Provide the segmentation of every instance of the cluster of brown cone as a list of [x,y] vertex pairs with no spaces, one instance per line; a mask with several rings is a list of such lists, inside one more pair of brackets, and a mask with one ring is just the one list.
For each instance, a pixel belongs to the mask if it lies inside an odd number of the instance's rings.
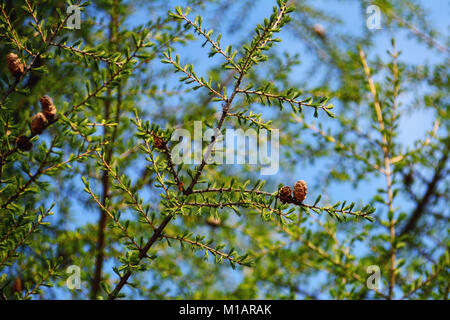
[[[34,135],[42,133],[48,121],[53,121],[56,117],[57,110],[52,100],[49,96],[46,95],[40,98],[41,108],[41,112],[39,112],[33,116],[30,125],[32,134]],[[20,136],[16,139],[16,143],[19,149],[23,151],[28,151],[32,149],[32,144],[27,136]]]
[[[49,96],[46,95],[40,98],[41,108],[41,112],[40,112],[33,116],[30,125],[32,134],[34,135],[42,133],[48,121],[53,121],[56,116],[57,110],[52,100]],[[17,54],[13,53],[8,53],[6,56],[7,66],[12,75],[16,77],[20,77],[24,73],[25,67],[20,59]],[[32,149],[32,144],[27,136],[19,136],[16,140],[16,144],[19,149],[23,151],[28,151]]]
[[[287,186],[283,186],[279,191],[279,197],[282,201],[287,202],[291,202],[295,199],[297,202],[301,202],[305,200],[307,193],[307,186],[305,181],[303,180],[298,180],[294,186],[294,190],[293,192],[292,191],[291,187]],[[293,197],[292,196],[292,192],[293,193]]]
[[49,96],[46,95],[40,98],[41,108],[41,112],[40,112],[33,116],[31,123],[31,130],[33,134],[41,134],[44,129],[46,123],[55,119],[56,114],[57,110],[52,100]]

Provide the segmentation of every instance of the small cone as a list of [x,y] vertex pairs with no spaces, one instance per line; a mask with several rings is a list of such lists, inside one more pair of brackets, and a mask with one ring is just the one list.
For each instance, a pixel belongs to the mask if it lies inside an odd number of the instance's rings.
[[291,199],[292,195],[292,189],[288,186],[283,186],[280,190],[279,192],[279,196],[281,200],[286,201],[290,199]]
[[52,100],[49,96],[46,95],[40,98],[40,102],[42,107],[42,111],[46,118],[50,121],[54,119],[56,119],[55,118],[57,111],[57,110]]
[[33,134],[38,134],[42,133],[43,130],[46,122],[47,120],[44,114],[40,112],[33,116],[31,123],[31,130]]
[[165,141],[161,138],[155,135],[153,138],[154,140],[154,147],[158,149],[164,149],[165,143]]
[[320,24],[314,24],[312,28],[315,33],[321,38],[324,39],[326,36],[326,31],[324,26]]
[[209,217],[206,222],[206,223],[212,227],[216,227],[220,226],[221,222],[221,218]]
[[7,62],[9,71],[15,76],[17,77],[23,74],[24,70],[24,66],[17,55],[13,53],[9,53],[6,57]]
[[307,186],[305,181],[304,180],[300,180],[299,182],[298,180],[294,186],[294,197],[297,201],[301,202],[304,200],[305,200],[307,193]]
[[32,144],[29,140],[28,137],[24,136],[19,136],[16,140],[16,144],[18,148],[22,151],[30,151],[32,148]]
[[52,105],[53,105],[53,101],[52,101],[51,97],[47,96],[49,95],[44,95],[44,96],[40,98],[40,102],[43,109],[44,109],[49,106]]
[[42,111],[46,118],[51,121],[51,120],[55,119],[57,111],[56,107],[54,105],[50,105],[49,107],[44,110],[44,108]]

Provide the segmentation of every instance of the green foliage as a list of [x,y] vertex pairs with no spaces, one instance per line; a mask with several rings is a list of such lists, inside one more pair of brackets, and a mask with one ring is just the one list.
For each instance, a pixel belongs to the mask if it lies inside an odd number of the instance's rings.
[[[449,125],[446,60],[420,66],[404,62],[394,40],[385,60],[371,55],[373,33],[354,38],[313,27],[312,20],[334,25],[340,22],[304,1],[278,0],[269,17],[262,19],[249,37],[240,18],[227,13],[234,9],[257,8],[257,2],[221,3],[210,1],[187,1],[191,7],[181,7],[162,1],[72,1],[82,9],[83,18],[81,30],[67,28],[66,4],[56,1],[23,1],[3,1],[0,8],[1,57],[15,52],[24,70],[13,76],[6,58],[0,67],[0,299],[59,298],[63,297],[105,299],[128,298],[253,299],[257,298],[414,299],[447,299],[449,290],[448,187]],[[174,129],[182,127],[191,132],[195,120],[221,134],[228,128],[280,129],[281,172],[263,181],[248,164],[235,167],[207,163],[217,137],[203,143],[201,164],[176,164],[172,157]],[[408,31],[432,50],[449,53],[427,22],[420,7],[404,1],[377,1],[387,18],[386,23],[396,31]],[[300,38],[327,75],[321,80],[318,70],[292,80],[293,68],[301,61],[276,45],[287,35]],[[400,138],[402,118],[416,110],[432,113],[434,126],[410,148]],[[282,194],[282,190],[319,165],[324,171],[314,170],[305,201]],[[31,123],[32,116],[45,109],[38,102],[44,94],[52,97],[58,116],[47,118],[38,134]],[[130,27],[133,5],[142,6],[156,17],[144,25]],[[81,289],[68,288],[68,265],[81,267]],[[223,36],[206,25],[211,24],[225,32],[227,27],[211,18],[210,9],[227,16],[226,21],[235,28]],[[368,288],[368,266],[378,266],[381,271],[381,287]],[[337,192],[335,186],[348,191],[348,181],[357,192]],[[196,62],[185,63],[193,59],[187,47],[195,47]],[[409,91],[415,97],[412,103],[402,98]],[[172,72],[182,76],[173,81]]]

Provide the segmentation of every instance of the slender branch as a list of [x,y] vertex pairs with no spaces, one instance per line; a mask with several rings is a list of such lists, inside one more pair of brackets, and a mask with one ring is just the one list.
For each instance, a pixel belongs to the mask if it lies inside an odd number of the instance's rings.
[[349,152],[352,159],[356,159],[363,162],[368,166],[377,171],[381,173],[384,173],[384,169],[377,165],[372,163],[367,159],[351,148],[346,146],[346,145],[341,142],[336,140],[333,136],[327,134],[322,130],[313,125],[309,124],[302,119],[301,117],[297,116],[296,115],[295,120],[301,123],[307,128],[319,134],[325,139],[329,142],[333,143],[338,147],[343,150]]
[[113,61],[109,58],[106,58],[99,56],[92,52],[88,52],[74,47],[59,43],[52,42],[48,43],[52,46],[58,47],[62,49],[70,51],[74,53],[89,57],[95,60],[97,60],[105,62],[109,64],[114,64],[119,67],[123,66],[124,62]]
[[396,20],[407,27],[411,32],[420,38],[431,46],[437,48],[439,51],[444,52],[449,52],[450,50],[449,48],[442,44],[437,41],[429,35],[423,32],[413,25],[408,22],[404,19],[396,14],[393,10],[389,10],[388,13],[389,14]]
[[[231,192],[239,194],[240,193],[244,193],[262,195],[269,197],[275,196],[276,198],[281,199],[278,193],[279,192],[272,193],[264,191],[258,190],[244,189],[244,190],[237,188],[228,188],[212,188],[192,190],[191,194],[214,193]],[[336,212],[344,214],[348,214],[361,217],[365,217],[369,214],[361,211],[356,211],[326,207],[321,207],[317,205],[309,205],[298,201],[292,198],[293,199],[282,199],[284,202],[288,203],[305,208],[318,210],[323,211],[327,211],[332,210]],[[212,204],[220,207],[221,203],[217,204]],[[221,204],[224,206],[226,204]],[[208,204],[204,204],[205,206]]]
[[50,267],[48,271],[45,275],[33,288],[26,292],[26,293],[23,298],[26,299],[30,296],[39,292],[39,288],[45,284],[45,283],[57,270],[59,266],[58,263],[56,263],[51,267]]
[[50,148],[47,151],[45,156],[36,172],[32,175],[28,181],[17,190],[15,194],[10,197],[1,205],[0,209],[6,209],[8,206],[10,204],[20,197],[20,196],[38,177],[44,173],[44,168],[53,149],[56,143],[58,137],[57,136],[53,138]]
[[[145,257],[146,257],[149,250],[160,236],[162,232],[167,225],[171,220],[173,216],[169,214],[163,221],[159,227],[154,232],[152,236],[145,246],[140,250],[138,257],[138,263]],[[125,284],[127,284],[128,280],[132,274],[132,271],[127,271],[120,279],[112,292],[108,296],[108,300],[112,300],[116,299],[121,290]]]
[[246,259],[236,259],[233,255],[227,254],[207,245],[200,242],[196,240],[193,240],[182,237],[169,235],[165,234],[161,234],[161,238],[176,240],[181,242],[185,242],[191,245],[196,246],[212,253],[216,256],[218,256],[228,260],[231,262],[241,265],[246,265],[248,264],[243,261]]
[[[390,251],[390,268],[389,291],[389,299],[393,299],[396,274],[396,255],[395,240],[396,242],[395,226],[396,222],[394,216],[392,182],[391,171],[391,161],[390,148],[391,144],[388,141],[387,134],[385,130],[385,126],[380,104],[377,97],[376,87],[370,73],[370,69],[365,58],[365,54],[361,48],[359,51],[364,70],[374,102],[375,111],[379,127],[379,131],[382,137],[382,146],[384,162],[384,172],[386,180],[387,194],[388,198],[386,203],[388,207],[390,242],[391,246]],[[398,70],[396,66],[396,53],[394,53],[394,83],[396,83],[398,79]],[[396,96],[393,97],[394,103],[394,109],[395,111]],[[395,88],[394,88],[394,92],[398,92]]]
[[117,217],[112,214],[110,210],[106,207],[105,206],[99,198],[94,194],[90,188],[87,188],[87,191],[89,194],[98,205],[102,211],[104,211],[114,222],[117,226],[123,233],[133,245],[137,250],[141,250],[141,248],[134,239],[128,232],[127,228],[126,228],[122,225]]
[[0,267],[4,266],[8,260],[8,259],[12,257],[19,247],[21,247],[31,235],[37,231],[39,227],[43,222],[43,221],[46,217],[50,215],[50,211],[52,208],[51,206],[46,212],[41,215],[39,215],[37,221],[31,224],[30,228],[28,230],[24,236],[17,242],[15,244],[13,248],[7,252],[5,256],[1,259],[0,263]]
[[186,15],[182,14],[181,16],[183,20],[184,20],[190,25],[194,27],[198,34],[202,35],[206,40],[208,42],[209,42],[216,52],[220,53],[230,65],[231,65],[239,72],[241,72],[241,69],[239,67],[230,56],[221,49],[220,44],[212,40],[210,36],[196,24],[194,23],[189,19],[188,19]]
[[[91,296],[94,300],[100,289],[100,283],[102,279],[102,272],[105,253],[105,234],[108,216],[106,211],[102,208],[107,208],[107,202],[110,196],[110,184],[109,173],[105,170],[103,173],[101,181],[102,183],[102,203],[98,225],[97,250],[97,255],[95,265],[94,276],[92,282]],[[109,30],[109,46],[111,50],[116,46],[117,38],[119,31],[119,18],[118,7],[119,3],[115,0],[113,4],[113,9],[111,15],[111,20]],[[107,145],[105,146],[106,152],[106,158],[103,158],[105,164],[109,165],[113,156],[113,148],[117,134],[118,126],[114,127],[112,135],[110,134],[109,127],[105,126],[103,133],[103,140],[105,141],[109,140]],[[104,105],[104,119],[107,123],[110,119],[111,113],[111,100],[112,90],[108,88]],[[116,123],[119,118],[121,101],[120,85],[119,85],[117,98],[116,115]]]
[[447,162],[449,155],[450,144],[444,149],[441,157],[436,166],[433,176],[431,180],[427,185],[426,190],[424,194],[417,203],[416,207],[410,217],[406,224],[401,231],[399,235],[400,236],[407,234],[413,231],[416,227],[418,222],[421,217],[426,211],[427,206],[437,189],[437,186],[441,179],[446,176],[442,173],[446,171],[445,170]]
[[286,102],[294,105],[298,105],[299,107],[304,106],[316,108],[324,110],[328,110],[327,106],[325,104],[318,106],[314,104],[290,98],[280,95],[266,92],[258,90],[251,90],[238,88],[236,92],[241,93],[247,95],[256,95],[258,96],[277,100],[281,102]]
[[[258,50],[262,50],[266,45],[269,39],[263,40],[266,35],[278,26],[286,12],[286,6],[283,6],[280,11],[274,23],[265,27],[263,32],[259,32],[259,37],[247,54],[247,56],[242,65],[237,81],[236,81],[232,95],[226,100],[222,106],[222,113],[215,130],[216,133],[220,132],[229,110],[234,99],[237,94],[242,81],[247,70],[251,66],[252,60],[254,53]],[[192,192],[194,187],[197,183],[210,155],[212,151],[214,145],[217,138],[217,134],[212,136],[211,141],[203,158],[201,163],[198,167],[194,176],[190,184],[183,194],[188,195]]]

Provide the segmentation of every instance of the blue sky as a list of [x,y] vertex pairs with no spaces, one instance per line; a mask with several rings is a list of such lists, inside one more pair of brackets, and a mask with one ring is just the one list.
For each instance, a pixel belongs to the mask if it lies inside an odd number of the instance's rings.
[[[342,19],[346,23],[340,28],[349,34],[361,34],[366,22],[361,18],[357,7],[354,1],[332,1],[320,0],[315,1],[314,5]],[[420,64],[425,61],[434,62],[442,61],[442,55],[437,55],[435,51],[428,50],[422,44],[418,44],[415,39],[411,39],[405,34],[396,35],[397,46],[403,53],[400,59],[406,62]],[[412,146],[413,142],[424,135],[426,131],[432,128],[432,115],[424,112],[418,112],[404,117],[401,122],[401,129],[400,140],[406,145]],[[307,54],[304,46],[287,32],[282,32],[280,36],[283,40],[275,49],[281,51],[287,51],[291,54],[300,53],[301,65],[297,67],[293,75],[301,73],[311,69],[317,61]],[[449,30],[449,2],[444,0],[426,1],[421,1],[428,10],[434,26],[444,34]],[[214,61],[206,59],[208,50],[199,48],[199,40],[188,45],[178,52],[182,55],[182,59],[195,64],[197,73],[204,75]],[[249,13],[243,26],[249,36],[255,25],[270,15],[275,1],[269,0],[259,0],[256,9]],[[387,60],[386,50],[391,48],[390,42],[392,35],[386,28],[382,30],[373,30],[377,33],[375,49],[367,53],[369,57],[379,56]],[[333,185],[329,191],[335,199],[348,198],[367,200],[373,197],[372,193],[365,194],[346,185]],[[76,204],[74,211],[79,213],[75,215],[74,223],[70,229],[75,228],[88,222],[96,222],[98,218],[98,210],[87,210]],[[145,24],[150,16],[146,11],[139,7],[132,17],[128,22],[133,25]],[[308,181],[315,179],[321,168],[312,167],[302,171],[302,178]],[[223,33],[222,43],[236,43],[234,36],[218,30],[216,31]],[[381,181],[373,181],[370,189],[376,189],[375,185],[384,183]],[[178,5],[183,5],[185,1],[171,1],[174,7]],[[403,97],[405,104],[412,98],[406,93]],[[191,16],[202,13],[192,10]],[[208,19],[205,19],[204,25],[208,26]],[[108,263],[106,267],[112,267]]]

